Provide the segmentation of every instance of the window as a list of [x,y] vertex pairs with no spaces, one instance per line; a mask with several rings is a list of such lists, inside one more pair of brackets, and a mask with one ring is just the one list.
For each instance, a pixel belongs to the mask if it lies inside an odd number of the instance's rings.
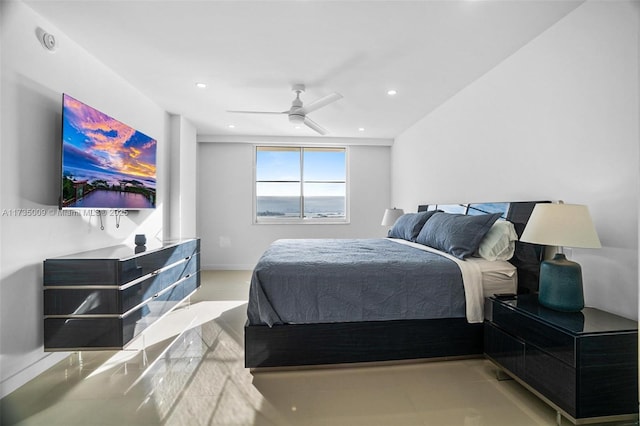
[[292,147],[257,146],[256,150],[255,163],[255,221],[261,223],[304,222],[347,222],[346,148]]

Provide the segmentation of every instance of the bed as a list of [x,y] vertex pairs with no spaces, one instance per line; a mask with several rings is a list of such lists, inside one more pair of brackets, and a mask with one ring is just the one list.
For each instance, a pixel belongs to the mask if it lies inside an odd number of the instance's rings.
[[479,255],[479,246],[486,247],[496,228],[508,226],[514,240],[521,234],[536,202],[420,205],[417,213],[404,215],[390,231],[389,238],[369,239],[277,240],[266,250],[253,271],[245,329],[245,366],[249,368],[282,367],[481,355],[483,351],[484,298],[497,293],[527,293],[536,291],[542,247],[514,241],[507,256]]

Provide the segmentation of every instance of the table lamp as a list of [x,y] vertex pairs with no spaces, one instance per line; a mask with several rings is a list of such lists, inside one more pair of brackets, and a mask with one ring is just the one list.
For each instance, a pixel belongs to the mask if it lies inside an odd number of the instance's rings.
[[601,245],[590,215],[587,206],[561,203],[557,204],[542,204],[536,204],[519,241],[545,245],[557,246],[558,250],[553,259],[543,261],[540,266],[539,289],[538,299],[540,304],[551,309],[568,312],[578,312],[584,308],[584,299],[581,266],[577,263],[566,259],[561,247],[592,248],[600,248]]
[[404,214],[404,213],[403,209],[398,209],[394,207],[393,209],[386,209],[383,217],[381,225],[384,226],[393,226],[398,218]]

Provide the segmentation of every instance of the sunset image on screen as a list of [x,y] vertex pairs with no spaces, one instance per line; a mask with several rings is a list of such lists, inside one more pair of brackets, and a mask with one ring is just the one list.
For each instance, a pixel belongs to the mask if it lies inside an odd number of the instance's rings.
[[63,95],[63,110],[62,207],[102,209],[114,208],[119,209],[133,209],[154,208],[156,200],[156,140],[67,95]]

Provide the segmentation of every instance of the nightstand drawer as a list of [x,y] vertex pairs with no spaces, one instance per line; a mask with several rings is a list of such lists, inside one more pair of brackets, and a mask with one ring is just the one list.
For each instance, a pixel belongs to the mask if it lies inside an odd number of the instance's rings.
[[523,340],[540,348],[557,358],[574,367],[576,366],[575,347],[575,339],[571,336],[562,332],[539,321],[533,321],[525,315],[521,313],[498,304],[494,304],[493,309],[493,323],[497,325],[510,334],[516,335]]
[[534,347],[527,344],[526,351],[524,380],[545,396],[553,401],[564,410],[572,416],[576,417],[576,370],[570,366]]
[[488,322],[485,322],[484,334],[485,344],[485,353],[494,360],[499,363],[508,370],[518,375],[522,375],[524,372],[525,346],[524,342],[499,329],[499,328]]

